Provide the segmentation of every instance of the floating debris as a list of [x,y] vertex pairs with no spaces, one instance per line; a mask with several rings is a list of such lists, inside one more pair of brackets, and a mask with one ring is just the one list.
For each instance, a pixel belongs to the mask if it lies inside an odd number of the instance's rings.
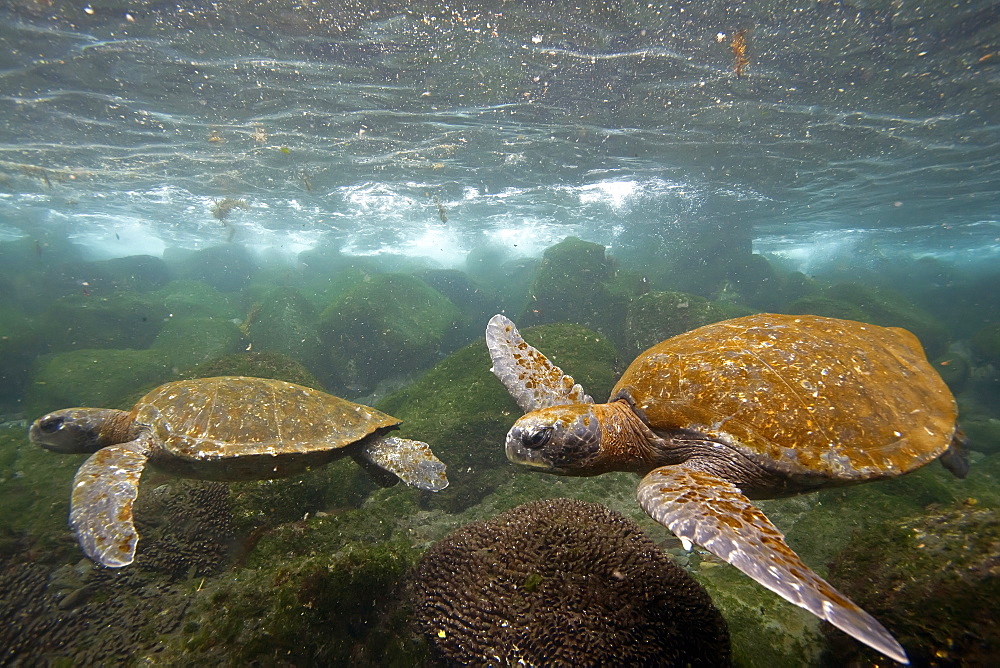
[[750,61],[746,54],[748,44],[747,39],[747,29],[741,29],[734,34],[731,42],[730,47],[734,55],[734,59],[733,70],[737,78],[741,78],[744,70]]
[[217,219],[221,221],[225,221],[234,209],[248,210],[250,208],[246,201],[242,199],[236,199],[227,197],[223,199],[215,201],[211,208],[212,215]]

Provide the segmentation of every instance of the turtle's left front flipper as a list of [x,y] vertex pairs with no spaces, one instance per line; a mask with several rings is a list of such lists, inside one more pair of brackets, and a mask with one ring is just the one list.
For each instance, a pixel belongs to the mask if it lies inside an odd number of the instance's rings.
[[354,453],[355,460],[373,475],[378,483],[387,487],[393,483],[385,479],[385,471],[393,474],[405,483],[426,491],[441,491],[449,485],[446,475],[446,465],[436,457],[427,443],[393,436],[383,436],[366,442],[363,447]]
[[79,469],[74,478],[71,500],[70,524],[85,555],[106,567],[123,567],[133,562],[138,536],[133,522],[132,507],[137,494],[139,478],[147,461],[146,454],[120,445],[102,448],[89,457]]
[[486,340],[492,361],[491,369],[525,413],[550,406],[593,403],[593,399],[570,377],[538,350],[524,341],[513,322],[500,313],[491,318],[487,325]]
[[904,649],[880,623],[840,593],[806,566],[785,542],[782,534],[732,483],[705,472],[682,466],[666,466],[653,470],[642,479],[637,492],[638,502],[651,517],[668,528],[685,543],[698,544],[787,600],[826,620],[855,638],[899,662],[908,663]]

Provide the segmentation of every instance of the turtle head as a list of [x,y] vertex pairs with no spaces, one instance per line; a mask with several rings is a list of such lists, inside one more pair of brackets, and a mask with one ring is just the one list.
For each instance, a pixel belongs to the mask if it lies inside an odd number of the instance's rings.
[[594,404],[571,404],[545,408],[530,412],[518,420],[506,435],[506,453],[509,460],[513,463],[561,475],[597,475],[605,470],[592,470],[601,453],[602,428]]
[[114,438],[124,418],[128,418],[128,413],[119,410],[90,408],[69,408],[49,413],[37,419],[29,428],[29,438],[31,442],[51,451],[62,453],[92,453],[108,445],[126,440]]

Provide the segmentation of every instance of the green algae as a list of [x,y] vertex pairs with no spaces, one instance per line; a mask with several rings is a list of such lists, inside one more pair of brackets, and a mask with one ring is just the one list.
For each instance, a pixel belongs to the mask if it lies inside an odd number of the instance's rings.
[[639,297],[628,305],[626,318],[623,351],[626,356],[632,358],[656,343],[690,330],[725,319],[751,314],[748,308],[725,302],[712,302],[700,296],[677,292],[652,291]]
[[726,620],[732,641],[733,665],[748,668],[798,667],[818,664],[824,643],[820,629],[822,622],[810,613],[788,602],[758,584],[733,567],[715,562],[711,558],[700,562],[701,566],[692,573],[698,581],[708,592],[713,602]]
[[371,388],[379,381],[388,377],[427,368],[440,353],[447,334],[460,318],[460,310],[445,297],[422,281],[412,276],[400,274],[381,274],[353,286],[322,313],[320,324],[320,335],[331,356],[332,362],[346,385]]
[[883,326],[901,327],[915,334],[924,347],[928,357],[932,359],[943,354],[947,348],[949,337],[948,329],[932,315],[893,290],[855,283],[839,283],[823,289],[820,293],[798,299],[787,306],[782,312],[794,314],[810,314],[861,321]]
[[546,249],[529,290],[529,300],[517,323],[525,326],[562,322],[574,322],[589,328],[614,336],[620,331],[623,319],[625,301],[613,295],[608,285],[614,274],[613,264],[605,255],[605,247],[573,237],[568,238]]
[[[432,506],[445,507],[456,512],[478,501],[487,493],[510,478],[511,472],[504,454],[503,444],[506,432],[521,413],[502,385],[490,371],[491,362],[484,341],[480,340],[450,355],[412,384],[378,403],[377,408],[403,420],[401,435],[426,441],[448,467],[449,488],[430,497],[427,502]],[[523,336],[596,396],[606,397],[617,377],[615,369],[616,353],[607,338],[577,325],[555,324],[525,329]]]
[[290,286],[270,290],[264,294],[245,320],[245,332],[254,350],[262,352],[266,351],[282,353],[295,359],[311,370],[319,370],[323,364],[322,346],[319,337],[318,323],[319,317],[314,305],[300,292]]
[[351,543],[334,552],[292,557],[263,569],[246,568],[214,581],[196,593],[180,633],[171,637],[164,653],[172,662],[199,663],[350,666],[371,665],[414,665],[422,660],[419,646],[410,644],[404,632],[405,619],[396,612],[404,590],[403,577],[416,561],[417,552],[400,543],[370,545]]
[[325,391],[317,379],[300,363],[284,354],[273,352],[243,352],[211,360],[182,371],[179,375],[181,379],[222,376],[243,376],[278,379]]
[[133,402],[127,401],[137,390],[159,384],[174,377],[174,369],[164,354],[157,350],[95,349],[91,350],[77,350],[40,356],[24,400],[25,414],[32,419],[52,410],[76,406],[89,406],[119,408],[130,408]]
[[167,312],[168,317],[216,317],[230,319],[240,316],[239,309],[232,298],[223,294],[208,284],[194,280],[177,280],[148,295],[156,298],[163,306]]
[[[916,665],[995,665],[1000,644],[1000,627],[995,623],[1000,612],[1000,514],[995,508],[982,508],[971,500],[935,509],[910,518],[886,521],[873,530],[857,535],[850,549],[841,554],[833,566],[830,577],[832,582],[891,629]],[[862,646],[845,646],[838,637],[834,639],[842,657],[855,661],[872,660],[872,653]]]
[[159,331],[168,312],[156,298],[149,294],[123,292],[103,297],[82,294],[67,296],[56,300],[42,317],[42,327],[46,341],[52,351],[104,348],[122,348],[141,349],[149,346]]
[[196,365],[224,355],[234,353],[240,348],[241,340],[240,332],[234,323],[227,319],[215,317],[171,317],[166,321],[150,348],[163,354],[166,360],[173,368],[182,369]]
[[0,558],[16,552],[28,550],[41,560],[50,563],[79,554],[68,527],[69,501],[74,473],[85,457],[53,454],[29,443],[26,428],[2,428],[0,432],[0,505],[3,509],[0,519]]
[[344,458],[317,469],[285,479],[239,482],[229,484],[234,524],[237,533],[242,535],[296,521],[315,513],[358,507],[376,486],[350,458]]
[[981,328],[974,333],[970,340],[970,346],[973,353],[976,357],[985,362],[996,365],[1000,365],[1000,323],[993,323]]

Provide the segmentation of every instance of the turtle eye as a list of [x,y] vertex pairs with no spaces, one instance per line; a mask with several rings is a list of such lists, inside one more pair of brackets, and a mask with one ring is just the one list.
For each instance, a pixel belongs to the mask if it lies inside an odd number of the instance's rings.
[[525,435],[522,442],[525,447],[529,449],[539,449],[545,446],[550,439],[553,429],[552,427],[546,426],[534,430]]
[[62,428],[64,421],[63,417],[59,416],[47,416],[38,421],[38,426],[39,430],[46,434],[50,434],[55,432]]

